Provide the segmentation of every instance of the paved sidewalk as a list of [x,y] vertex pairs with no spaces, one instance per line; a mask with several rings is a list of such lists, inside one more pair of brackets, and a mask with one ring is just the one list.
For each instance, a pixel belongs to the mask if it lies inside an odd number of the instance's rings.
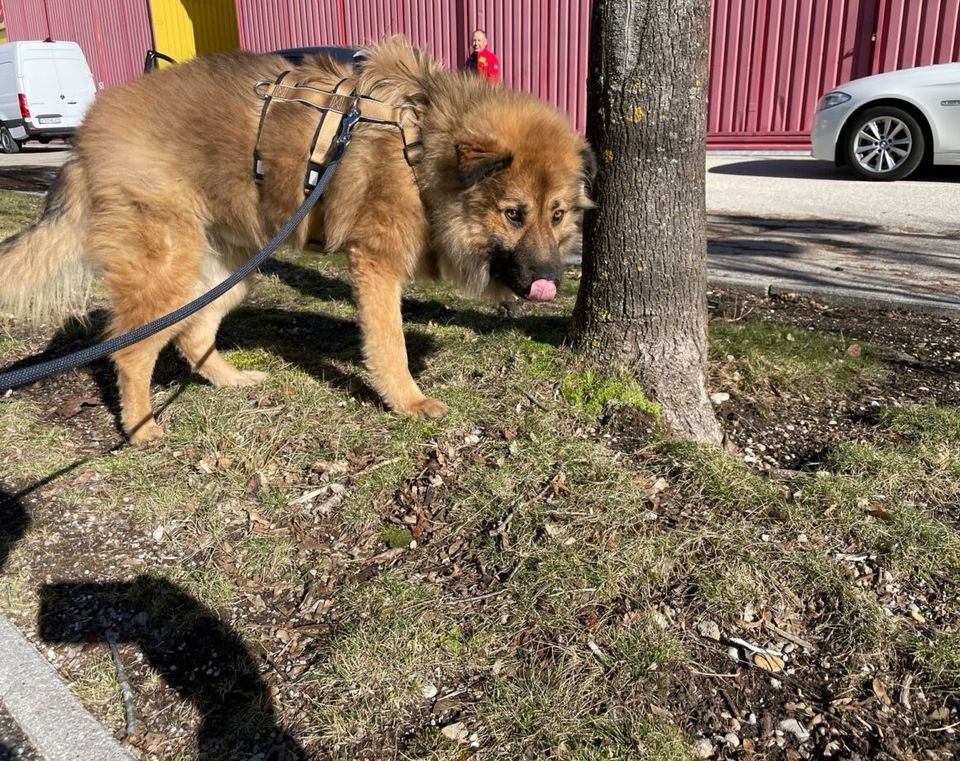
[[[128,761],[132,758],[102,725],[93,718],[70,693],[52,666],[20,632],[12,623],[0,615],[0,753],[5,745],[10,752],[10,758],[22,758],[30,761]],[[14,755],[17,749],[22,749],[22,755]]]

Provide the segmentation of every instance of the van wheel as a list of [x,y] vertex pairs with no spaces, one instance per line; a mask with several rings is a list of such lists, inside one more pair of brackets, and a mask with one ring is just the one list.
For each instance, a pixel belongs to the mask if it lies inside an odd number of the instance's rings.
[[15,154],[20,151],[21,143],[14,139],[8,129],[4,126],[0,126],[0,149],[3,153],[10,154]]

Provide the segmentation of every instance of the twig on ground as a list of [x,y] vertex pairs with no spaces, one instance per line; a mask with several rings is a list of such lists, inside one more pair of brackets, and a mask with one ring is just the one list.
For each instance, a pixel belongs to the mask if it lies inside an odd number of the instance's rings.
[[949,732],[960,726],[960,722],[955,722],[955,723],[941,727],[933,728],[928,731],[932,732]]
[[116,677],[121,689],[126,721],[124,733],[120,740],[136,735],[136,724],[133,691],[121,661],[115,640],[111,636],[108,641],[116,671]]
[[549,412],[550,408],[545,405],[535,397],[528,391],[523,391],[525,397],[533,404],[540,409],[545,412]]
[[776,634],[801,647],[807,650],[815,652],[818,649],[816,645],[802,638],[792,634],[770,623],[765,621],[765,627],[769,629]]
[[912,706],[910,696],[910,691],[914,675],[911,673],[907,673],[903,679],[902,683],[902,687],[899,699],[902,706],[908,711],[912,709]]
[[470,597],[450,599],[444,601],[449,605],[454,605],[471,603],[480,601],[498,596],[504,593],[506,589],[502,588],[485,594]]

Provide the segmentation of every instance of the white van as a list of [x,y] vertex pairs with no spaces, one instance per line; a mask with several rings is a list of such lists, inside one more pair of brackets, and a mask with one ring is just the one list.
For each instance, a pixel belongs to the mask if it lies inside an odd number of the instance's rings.
[[87,108],[94,100],[96,89],[88,64],[79,45],[70,41],[18,41],[0,45],[0,149],[5,153],[17,153],[25,140],[37,139],[45,143],[54,138],[69,139],[79,126]]

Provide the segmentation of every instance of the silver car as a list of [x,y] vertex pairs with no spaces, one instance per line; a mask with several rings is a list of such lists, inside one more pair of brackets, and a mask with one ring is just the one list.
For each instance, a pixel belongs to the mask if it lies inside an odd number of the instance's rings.
[[889,72],[851,81],[825,94],[818,103],[811,135],[813,156],[847,166],[862,178],[874,180],[895,180],[907,177],[924,162],[941,165],[960,165],[960,63],[948,63]]

